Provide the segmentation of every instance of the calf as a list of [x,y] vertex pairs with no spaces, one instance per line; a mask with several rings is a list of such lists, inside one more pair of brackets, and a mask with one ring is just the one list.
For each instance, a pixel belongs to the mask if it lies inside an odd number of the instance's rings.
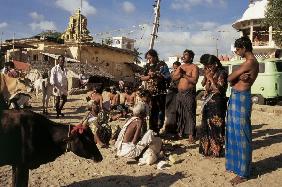
[[[48,106],[50,97],[53,96],[53,85],[50,84],[49,78],[45,78],[45,79],[40,78],[34,82],[34,86],[37,99],[38,97],[39,91],[42,91],[42,98],[43,110],[43,114],[48,114]],[[54,97],[53,100],[53,107],[55,106],[54,101]]]
[[66,152],[66,150],[71,151],[77,155],[89,159],[100,162],[103,158],[94,141],[94,136],[89,128],[85,129],[79,126],[71,126],[59,124],[52,121],[39,114],[30,111],[18,110],[0,110],[0,146],[1,150],[0,159],[0,166],[7,165],[12,165],[13,171],[13,186],[28,186],[28,181],[29,169],[33,169],[37,168],[41,165],[55,160],[59,156]]

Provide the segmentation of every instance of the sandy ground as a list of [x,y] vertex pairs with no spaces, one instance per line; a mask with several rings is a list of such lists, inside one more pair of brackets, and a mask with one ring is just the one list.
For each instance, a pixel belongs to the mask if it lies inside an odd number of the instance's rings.
[[[234,174],[225,172],[225,158],[205,158],[199,155],[198,150],[198,142],[194,145],[188,145],[186,140],[181,140],[179,144],[174,145],[167,141],[165,145],[166,154],[178,154],[178,162],[163,170],[158,170],[155,164],[150,166],[146,165],[142,166],[138,166],[136,161],[116,157],[113,146],[107,149],[100,149],[104,158],[103,162],[97,163],[77,156],[72,153],[67,153],[59,157],[53,162],[43,165],[36,169],[30,171],[29,179],[29,186],[39,187],[40,186],[108,186],[178,186],[231,186],[229,180],[233,178]],[[282,186],[282,123],[282,107],[260,106],[255,106],[252,113],[253,135],[253,155],[252,176],[250,180],[237,186]],[[80,121],[84,115],[86,102],[85,100],[86,94],[68,96],[70,101],[66,104],[64,112],[66,115],[63,119],[55,120],[55,112],[50,110],[51,114],[50,119],[64,123],[70,123],[74,124]],[[0,186],[11,186],[11,166],[4,166],[0,168]],[[34,111],[41,113],[40,100],[33,97],[32,103]],[[197,115],[197,127],[200,123],[201,115]],[[196,113],[200,114],[199,106]],[[163,160],[167,160],[166,156]],[[118,123],[125,123],[121,121]]]

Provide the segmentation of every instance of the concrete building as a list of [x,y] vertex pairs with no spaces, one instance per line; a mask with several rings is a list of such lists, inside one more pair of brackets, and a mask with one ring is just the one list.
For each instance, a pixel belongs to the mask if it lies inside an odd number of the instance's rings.
[[121,36],[122,37],[113,37],[112,47],[117,47],[117,48],[129,50],[134,51],[134,44],[135,40]]

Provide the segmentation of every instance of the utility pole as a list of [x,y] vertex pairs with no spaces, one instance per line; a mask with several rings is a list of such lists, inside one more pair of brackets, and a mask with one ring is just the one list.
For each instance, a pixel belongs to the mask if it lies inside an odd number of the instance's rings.
[[13,43],[12,48],[13,46],[12,50],[13,48],[13,52],[12,55],[13,53],[12,58],[11,60],[14,60],[15,53],[14,55],[15,47],[15,33],[13,33],[13,40],[12,45]]
[[154,11],[155,16],[154,20],[152,34],[150,35],[152,35],[150,43],[150,48],[148,49],[153,49],[154,45],[154,41],[157,36],[156,34],[158,31],[159,24],[160,12],[160,1],[162,0],[158,0],[154,2],[158,3],[156,4],[158,5],[154,5],[153,4],[154,8],[155,13]]
[[81,65],[81,53],[82,55],[81,50],[81,45],[82,37],[81,39],[82,25],[82,0],[81,0],[80,4],[80,8],[79,23],[79,62],[80,60],[79,64],[80,63],[79,67],[80,73],[82,68]]

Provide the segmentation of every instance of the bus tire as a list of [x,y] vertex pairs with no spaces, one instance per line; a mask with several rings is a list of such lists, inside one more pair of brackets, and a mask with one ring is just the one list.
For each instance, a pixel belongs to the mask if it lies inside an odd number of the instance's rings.
[[255,104],[264,105],[265,103],[265,98],[261,95],[253,95],[251,99],[252,99],[252,103]]

